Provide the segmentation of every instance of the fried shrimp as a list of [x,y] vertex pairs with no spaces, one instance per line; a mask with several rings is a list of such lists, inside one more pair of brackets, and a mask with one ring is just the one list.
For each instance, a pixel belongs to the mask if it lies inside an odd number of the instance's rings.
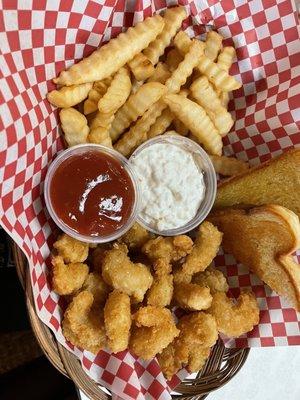
[[95,354],[102,348],[105,346],[105,332],[102,314],[92,307],[93,303],[93,295],[87,291],[83,291],[76,296],[75,296],[65,312],[63,321],[62,322],[63,333],[67,340],[68,340],[73,344],[89,351]]
[[91,272],[93,273],[89,273],[82,287],[83,290],[86,290],[93,294],[94,300],[93,306],[99,306],[104,305],[107,298],[109,292],[109,288],[105,282],[100,274],[95,272]]
[[59,256],[62,256],[66,263],[78,263],[83,262],[88,258],[89,245],[71,237],[66,234],[62,234],[59,238],[52,246],[57,250]]
[[155,306],[164,307],[170,305],[172,299],[173,293],[173,276],[170,274],[164,274],[166,275],[156,276],[155,275],[153,283],[147,294],[147,304]]
[[133,263],[126,254],[126,245],[117,245],[112,249],[107,251],[104,257],[102,267],[102,275],[105,282],[114,288],[130,296],[132,296],[135,301],[140,302],[142,301],[146,292],[150,287],[153,281],[153,278],[150,271],[144,264],[138,263]]
[[53,271],[52,278],[52,282],[53,290],[58,294],[63,295],[67,295],[72,294],[81,288],[88,274],[89,270],[87,265],[80,262],[65,264],[62,256],[57,256],[52,258]]
[[212,301],[212,297],[210,293],[210,289],[207,287],[200,286],[196,284],[192,283],[177,283],[174,287],[174,298],[175,300],[181,308],[193,311],[197,311],[204,310],[208,309],[211,305]]
[[192,282],[197,284],[201,286],[204,286],[209,287],[211,293],[213,294],[217,292],[227,292],[229,288],[226,278],[222,272],[216,269],[209,267],[204,271],[196,274],[192,277]]
[[164,259],[169,262],[179,260],[191,252],[193,244],[192,239],[188,236],[184,235],[180,235],[175,237],[162,237],[160,236],[145,243],[142,249],[143,252],[153,261],[160,259]]
[[209,222],[205,222],[200,225],[199,229],[198,234],[191,252],[187,257],[182,269],[186,273],[189,275],[193,275],[195,273],[203,271],[208,267],[216,255],[222,240],[222,234],[214,225]]
[[166,323],[164,322],[174,323],[174,321],[170,310],[166,308],[162,308],[157,306],[153,306],[149,305],[150,306],[142,307],[134,314],[133,318],[137,327],[141,327],[142,326],[147,327],[156,326]]
[[131,319],[130,300],[129,296],[116,290],[114,290],[109,296],[106,302],[104,309],[104,320],[105,324],[106,334],[108,338],[108,345],[112,352],[116,353],[125,350],[128,346],[130,331],[131,323]]
[[217,326],[214,317],[203,312],[196,312],[185,316],[180,319],[177,325],[180,332],[173,342],[158,355],[158,361],[165,376],[169,379],[185,364],[192,373],[202,368],[210,353],[210,347],[214,345],[218,337]]
[[175,357],[175,349],[173,343],[171,343],[165,348],[163,350],[160,354],[157,355],[157,359],[161,369],[164,375],[167,379],[168,380],[170,380],[173,376],[182,366],[181,362]]
[[159,258],[153,262],[153,268],[157,276],[162,276],[168,274],[170,274],[172,271],[172,266],[168,260],[169,259],[163,258]]
[[211,307],[208,311],[214,316],[217,322],[218,331],[230,337],[237,337],[250,331],[259,323],[259,309],[255,298],[253,292],[244,292],[240,294],[236,304],[229,298],[228,298],[224,292],[218,292],[214,294]]
[[217,340],[218,336],[217,326],[215,318],[211,315],[203,312],[196,312],[185,316],[180,319],[177,326],[180,331],[180,334],[174,343],[176,357],[180,360],[181,363],[185,364],[189,362],[189,358],[194,348],[201,347],[210,347],[214,345]]
[[126,244],[129,250],[130,249],[135,250],[141,248],[150,238],[151,237],[149,232],[143,227],[137,223],[135,223],[120,239],[121,242]]

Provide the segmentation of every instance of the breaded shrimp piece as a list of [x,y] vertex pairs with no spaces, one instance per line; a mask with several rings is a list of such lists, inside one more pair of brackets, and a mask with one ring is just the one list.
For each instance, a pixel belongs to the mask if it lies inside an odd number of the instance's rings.
[[105,253],[102,266],[102,275],[105,282],[114,288],[133,297],[134,301],[140,302],[142,301],[146,292],[150,287],[153,281],[153,278],[150,271],[144,264],[131,262],[125,251],[125,246],[121,246],[119,245]]
[[187,310],[196,311],[204,310],[208,309],[211,305],[212,301],[212,297],[210,293],[210,289],[207,287],[200,286],[196,284],[192,283],[178,283],[174,285],[174,298],[180,307]]
[[91,263],[93,267],[93,269],[101,274],[102,268],[102,264],[105,253],[105,252],[111,248],[108,244],[99,244],[92,252],[91,259]]
[[124,243],[127,245],[128,249],[133,250],[139,249],[149,240],[151,236],[149,232],[143,227],[137,223],[135,223],[120,239],[119,241]]
[[129,346],[130,350],[135,354],[145,360],[148,360],[153,358],[169,345],[179,333],[174,322],[165,322],[162,324],[149,327],[141,326],[143,327],[134,327],[131,334]]
[[192,240],[189,236],[183,235],[172,237],[162,237],[160,236],[145,243],[142,249],[143,252],[153,261],[161,258],[165,259],[169,262],[179,260],[191,252],[193,244]]
[[167,379],[171,379],[174,374],[185,365],[187,366],[190,372],[195,372],[201,369],[204,365],[210,353],[210,347],[213,346],[217,339],[218,335],[215,319],[210,315],[203,312],[197,312],[185,316],[180,319],[176,327],[180,330],[180,333],[170,345],[161,352],[157,357],[163,373]]
[[210,264],[215,257],[217,253],[221,243],[222,239],[222,234],[214,225],[209,222],[205,221],[200,225],[197,237],[194,244],[191,252],[187,257],[182,269],[186,274],[192,275],[198,272],[204,271]]
[[112,352],[116,353],[125,350],[128,346],[130,333],[131,323],[131,318],[130,299],[128,295],[120,292],[116,290],[111,292],[106,302],[104,309],[104,320],[105,324],[106,334],[108,338],[108,345]]
[[173,273],[174,280],[174,284],[183,283],[190,283],[192,280],[192,275],[188,274],[182,270],[181,266],[180,268],[177,268]]
[[211,267],[208,267],[205,271],[195,274],[192,279],[192,282],[197,284],[201,286],[204,286],[209,287],[211,294],[213,294],[217,292],[227,292],[229,288],[226,278],[222,272],[218,270]]
[[78,263],[83,262],[88,258],[89,245],[71,237],[66,234],[62,234],[59,238],[52,246],[57,250],[59,256],[62,256],[66,263]]
[[147,304],[160,307],[165,307],[170,305],[172,299],[173,293],[173,276],[169,274],[159,276],[155,276],[153,283],[147,294]]
[[191,373],[196,372],[202,369],[204,365],[210,354],[210,347],[203,347],[199,346],[201,347],[197,347],[190,349],[189,359],[188,364],[188,368]]
[[156,326],[165,323],[165,322],[174,323],[174,321],[170,310],[166,308],[162,308],[157,306],[147,305],[149,306],[142,307],[133,315],[133,319],[137,327],[145,326],[146,327]]
[[108,285],[105,283],[102,277],[99,273],[94,272],[90,273],[89,273],[82,287],[83,290],[86,290],[93,294],[94,300],[93,307],[94,305],[98,307],[105,304],[107,297],[108,297],[109,289]]
[[153,262],[153,268],[157,276],[162,276],[168,274],[170,274],[172,271],[172,266],[169,261],[165,258],[160,258],[154,261]]
[[87,291],[82,291],[73,298],[66,311],[62,323],[63,333],[67,340],[69,340],[72,344],[92,352],[92,353],[97,354],[99,350],[105,346],[105,332],[103,318],[100,312],[93,308],[92,309],[93,301],[93,295]]
[[174,342],[175,354],[176,358],[182,363],[185,364],[189,362],[189,358],[191,354],[194,354],[193,350],[196,348],[210,347],[214,345],[217,340],[218,336],[217,326],[215,318],[211,315],[204,312],[195,312],[180,318],[177,327],[181,332]]
[[182,368],[182,364],[175,356],[175,349],[173,343],[170,343],[161,353],[157,355],[157,359],[163,373],[167,380],[170,380],[173,376],[176,373]]
[[63,257],[59,256],[52,257],[52,263],[53,267],[52,272],[52,285],[53,289],[57,294],[64,295],[72,294],[81,288],[88,274],[89,270],[88,265],[81,263],[70,263],[66,265],[64,262]]
[[242,292],[238,298],[236,304],[229,298],[228,298],[224,292],[218,292],[214,294],[211,307],[208,311],[214,316],[217,322],[218,331],[230,337],[237,337],[250,331],[259,323],[259,308],[255,297],[252,292]]

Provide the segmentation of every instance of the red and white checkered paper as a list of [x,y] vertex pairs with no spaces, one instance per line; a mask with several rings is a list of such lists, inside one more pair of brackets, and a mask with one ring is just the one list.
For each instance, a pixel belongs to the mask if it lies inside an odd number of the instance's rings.
[[[234,44],[238,59],[230,72],[243,82],[243,87],[235,92],[230,107],[236,119],[234,129],[224,140],[224,154],[250,161],[253,166],[300,143],[300,51],[299,28],[295,5],[289,0],[220,0],[177,1],[154,0],[135,1],[113,0],[100,1],[77,0],[3,0],[0,23],[1,74],[0,199],[1,224],[22,249],[28,258],[34,297],[38,314],[44,323],[52,329],[58,341],[79,357],[86,372],[99,383],[105,386],[124,399],[170,399],[169,391],[187,374],[183,370],[167,385],[155,359],[147,363],[140,361],[127,352],[112,355],[106,351],[101,351],[97,356],[70,346],[65,340],[61,331],[61,310],[58,297],[51,289],[48,278],[49,253],[56,234],[56,229],[45,209],[43,194],[43,182],[49,164],[62,145],[57,125],[57,111],[46,101],[46,93],[54,88],[51,79],[64,69],[83,57],[88,55],[105,40],[115,36],[123,29],[168,6],[179,3],[185,6],[189,16],[183,26],[191,36],[200,35],[213,26],[226,38],[226,44]],[[231,256],[220,253],[215,262],[227,275],[233,296],[237,296],[240,288],[251,286],[259,300],[261,311],[261,322],[251,333],[243,338],[227,342],[227,346],[235,347],[293,345],[300,344],[299,323],[296,312],[245,268],[237,263]]]

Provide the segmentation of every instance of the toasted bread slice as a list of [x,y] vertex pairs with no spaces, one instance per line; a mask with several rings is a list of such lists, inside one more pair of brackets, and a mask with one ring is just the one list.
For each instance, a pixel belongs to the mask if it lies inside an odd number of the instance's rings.
[[248,210],[234,209],[218,210],[210,214],[209,219],[220,231],[224,233],[222,245],[225,251],[235,256],[237,260],[247,266],[277,293],[287,298],[294,308],[300,311],[300,265],[295,262],[291,254],[300,248],[300,224],[299,219],[295,213],[283,207],[276,205],[267,205]]
[[265,204],[277,204],[285,207],[293,211],[300,217],[300,149],[294,149],[284,153],[278,157],[238,175],[221,182],[218,188],[216,200],[214,206],[216,208],[247,206],[259,206]]

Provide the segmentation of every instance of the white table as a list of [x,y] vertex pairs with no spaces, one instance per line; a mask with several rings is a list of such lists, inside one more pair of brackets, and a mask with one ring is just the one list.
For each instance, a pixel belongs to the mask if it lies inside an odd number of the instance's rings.
[[[261,348],[252,348],[249,354],[247,361],[237,375],[221,388],[209,395],[207,400],[300,400],[300,346],[291,347]],[[81,393],[81,400],[89,400],[85,395]]]

